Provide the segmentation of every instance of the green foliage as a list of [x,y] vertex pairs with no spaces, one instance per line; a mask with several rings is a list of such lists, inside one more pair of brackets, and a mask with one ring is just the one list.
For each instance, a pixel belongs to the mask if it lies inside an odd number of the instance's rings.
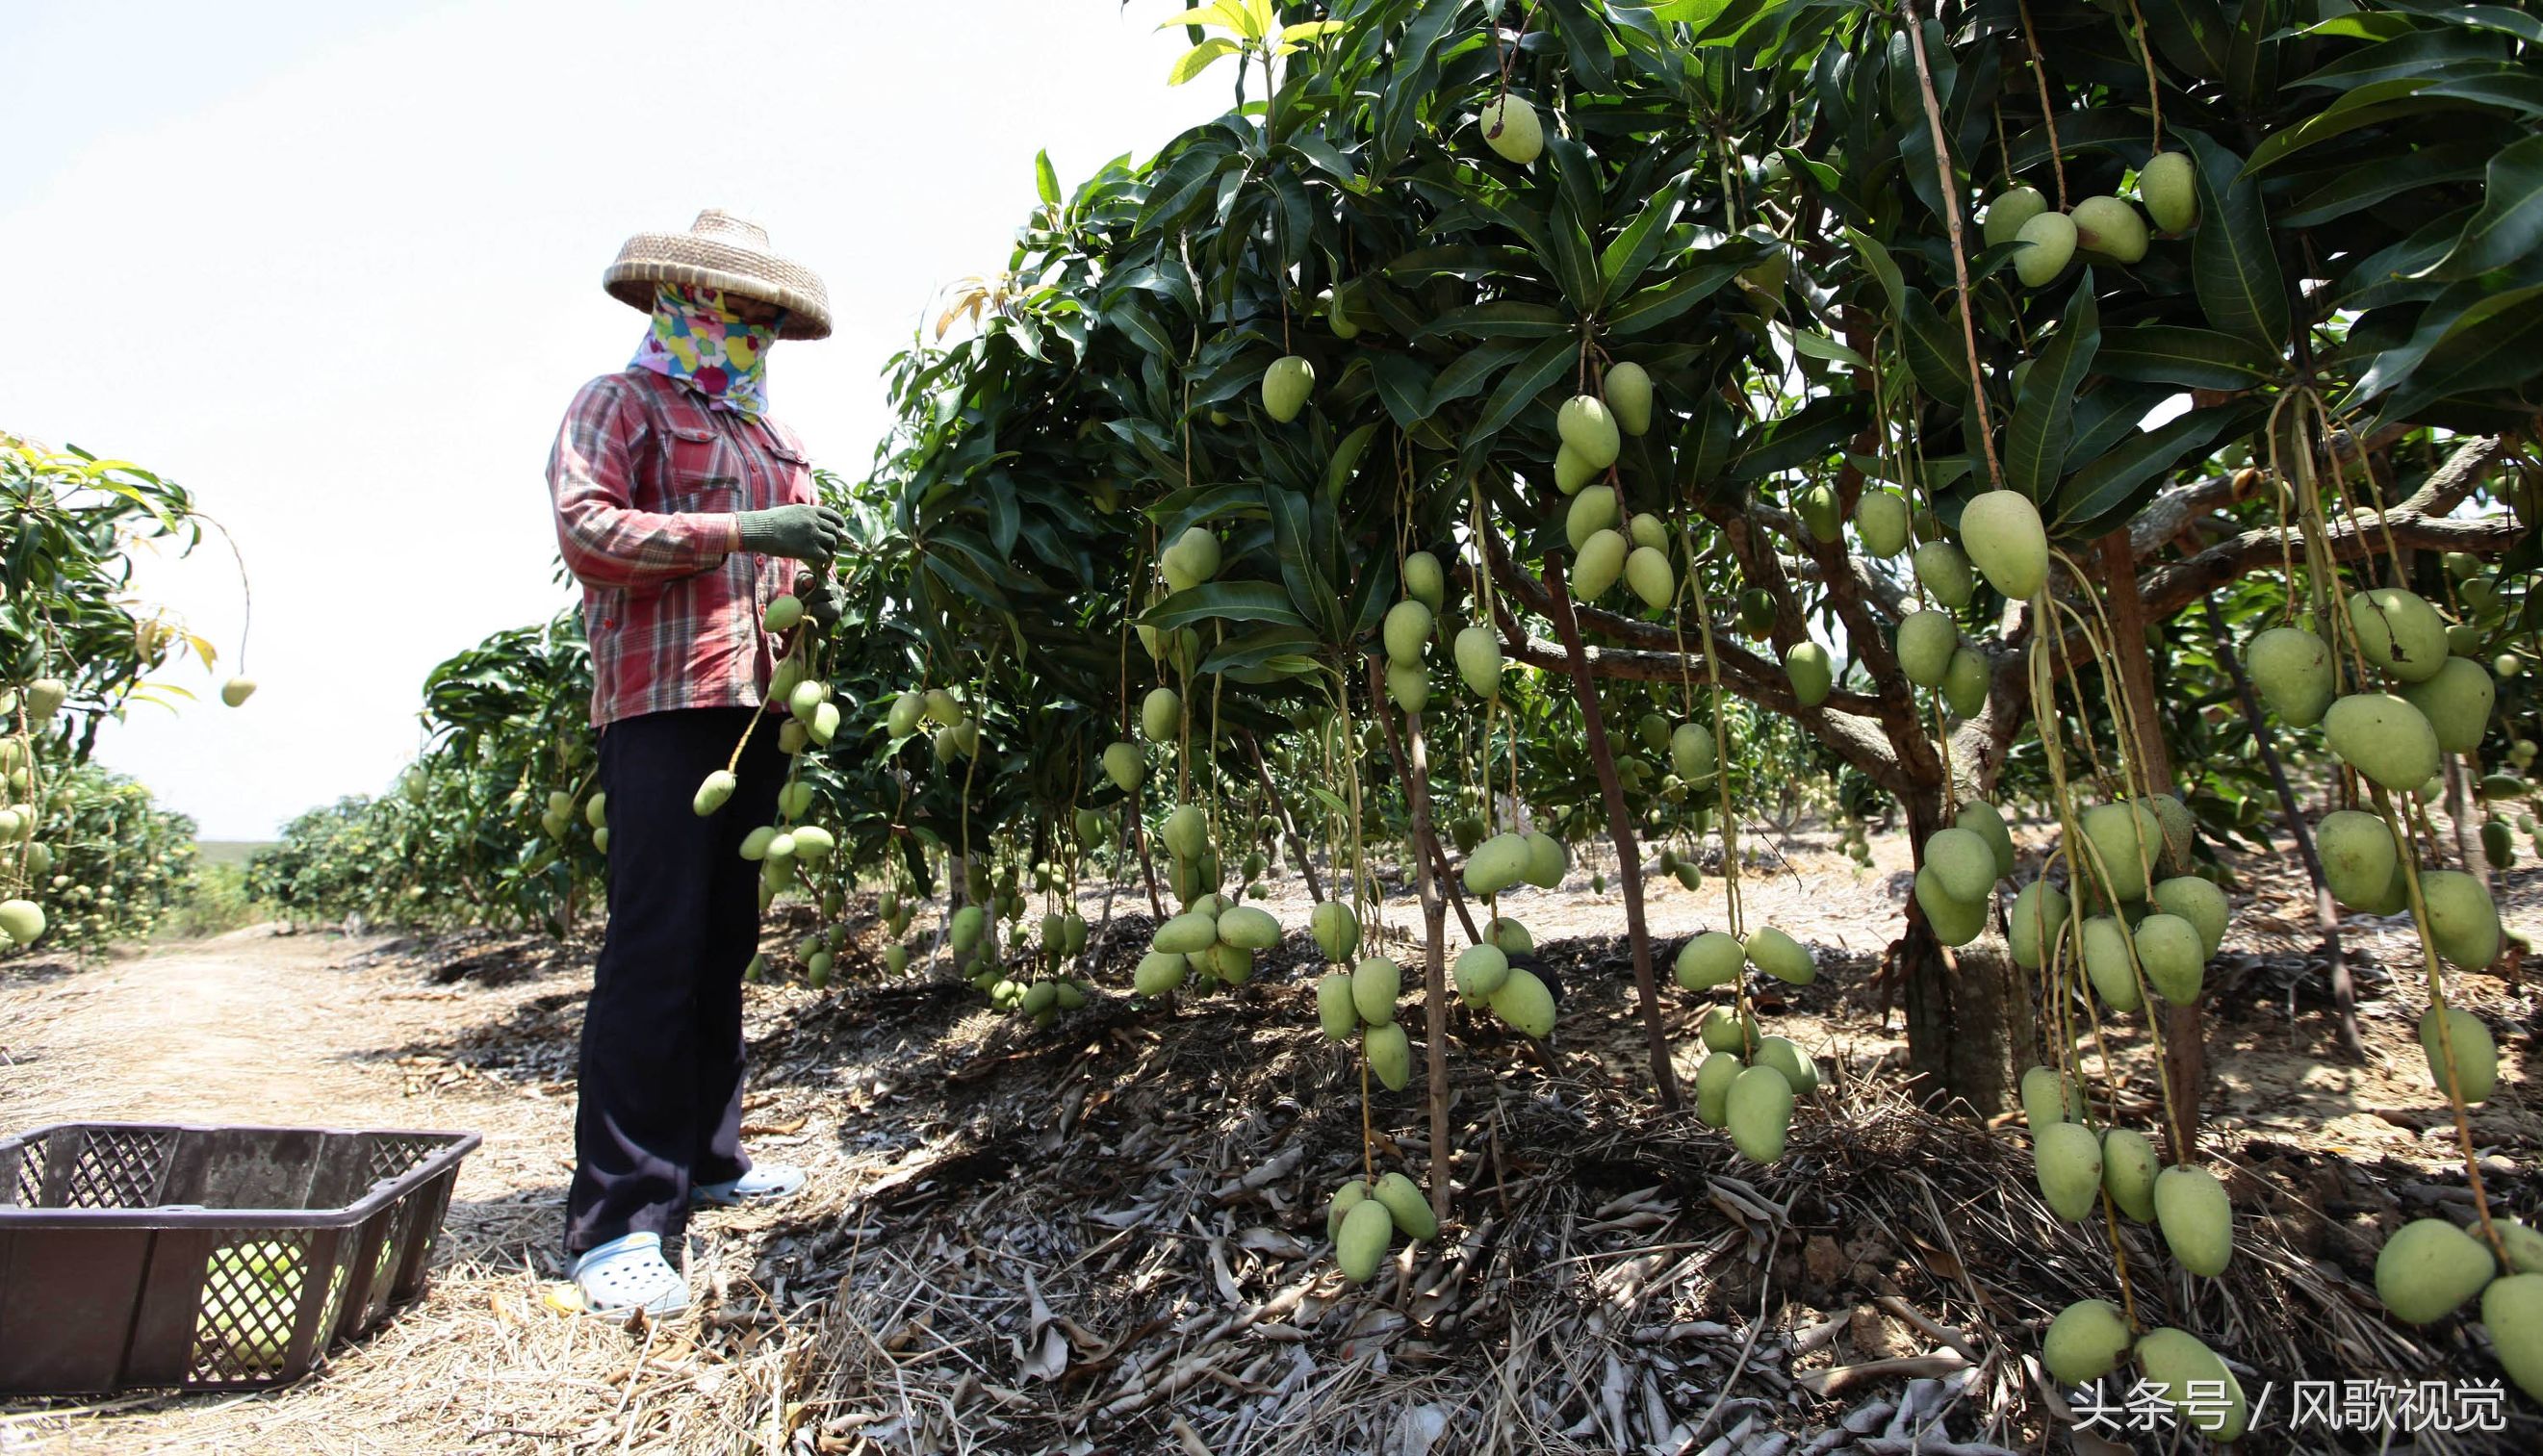
[[[299,816],[250,861],[246,891],[295,919],[336,920],[354,914],[377,923],[485,923],[565,932],[577,902],[589,903],[600,882],[601,858],[579,808],[593,788],[596,759],[588,718],[592,676],[578,614],[569,611],[543,627],[502,631],[436,666],[425,680],[424,715],[430,747],[403,772],[394,791],[376,798],[350,797]],[[576,805],[558,835],[541,823],[551,791],[571,794]]]
[[193,891],[182,903],[175,905],[156,929],[163,938],[192,939],[219,935],[270,917],[271,907],[254,898],[247,890],[247,868],[244,862],[228,862],[197,856]]
[[[138,543],[182,556],[199,542],[202,526],[188,492],[137,466],[76,452],[56,453],[0,433],[0,816],[12,827],[0,840],[0,896],[30,898],[45,910],[44,946],[87,948],[149,932],[193,891],[193,821],[156,807],[145,788],[89,763],[100,727],[138,701],[167,705],[185,692],[148,675],[186,654],[212,662],[213,649],[173,619],[139,604],[131,590],[131,549]],[[57,682],[61,702],[47,714],[40,701]]]
[[131,596],[132,544],[182,556],[199,544],[203,527],[188,491],[128,462],[97,459],[79,451],[52,453],[0,432],[0,515],[7,523],[0,556],[0,683],[19,684],[41,677],[60,677],[70,688],[63,715],[51,727],[77,759],[85,762],[101,719],[119,715],[134,698],[165,703],[185,690],[148,681],[148,675],[189,652],[210,664],[214,649],[163,613],[146,613]]
[[29,896],[47,906],[48,929],[41,945],[95,950],[114,942],[150,936],[194,896],[197,882],[193,819],[159,807],[139,782],[85,764],[47,774],[43,812],[34,840],[51,848],[51,872],[29,886]]
[[[1377,2],[1194,12],[1192,24],[1342,22],[1282,64],[1264,100],[1177,137],[1146,163],[1113,162],[1063,200],[1051,179],[976,333],[895,361],[896,431],[865,496],[887,526],[872,565],[924,661],[977,673],[988,713],[1015,712],[1036,751],[988,760],[967,782],[974,830],[1065,805],[1128,700],[1159,680],[1183,689],[1204,757],[1211,726],[1268,736],[1363,682],[1354,665],[1395,594],[1398,551],[1420,546],[1473,570],[1498,536],[1518,569],[1542,575],[1564,549],[1549,480],[1558,403],[1615,360],[1641,364],[1656,384],[1652,428],[1622,441],[1620,498],[1684,530],[1694,587],[1723,602],[1757,583],[1759,541],[1812,554],[1776,505],[1826,483],[1844,499],[1883,480],[1931,507],[1926,541],[2000,468],[2070,552],[2114,528],[2173,482],[2268,454],[2267,424],[2286,392],[2309,385],[2370,426],[2491,428],[2532,421],[2543,352],[2513,345],[2543,324],[2543,253],[2505,248],[2533,221],[2522,191],[2534,66],[2495,19],[2399,4],[2329,16],[2302,0],[2254,0],[2228,25],[2150,13],[2154,95],[2127,20],[2080,0],[2032,6],[2061,106],[2053,160],[2013,11],[1984,10],[1921,38],[1954,176],[1947,201],[1912,42],[1893,18],[1841,0],[1634,8],[1548,0],[1512,52],[1482,3]],[[1989,198],[2023,182],[2062,201],[2119,194],[2154,153],[2157,102],[2165,146],[2192,159],[2201,216],[2128,266],[2086,258],[2045,288],[2023,289],[1974,225]],[[1862,639],[1887,631],[1888,611],[1786,581],[1774,652],[1726,656],[1726,686],[1775,708],[1785,633]],[[1598,809],[1558,677],[1536,703],[1514,698],[1547,810],[1582,827]],[[1549,115],[1543,158],[1521,169],[1483,148],[1474,119],[1506,82]],[[1200,524],[1221,536],[1224,568],[1171,595],[1145,585],[1157,545]],[[1894,780],[1913,717],[1827,740],[1816,766]],[[1264,415],[1257,386],[1276,356],[1307,358],[1318,388],[1294,423]],[[1183,670],[1120,647],[1128,625],[1196,628],[1200,660]],[[1582,614],[1592,639],[1664,649],[1639,607]],[[1973,292],[1964,341],[1954,256],[1954,201]],[[2214,824],[2249,827],[2248,792],[2200,805]],[[1838,690],[1877,695],[1876,663],[1855,662]],[[2003,604],[1982,589],[1964,622],[1991,622]],[[2375,56],[2434,58],[2401,79]],[[2275,518],[2258,499],[2233,508],[2250,525]],[[2328,285],[2293,291],[2288,259]]]

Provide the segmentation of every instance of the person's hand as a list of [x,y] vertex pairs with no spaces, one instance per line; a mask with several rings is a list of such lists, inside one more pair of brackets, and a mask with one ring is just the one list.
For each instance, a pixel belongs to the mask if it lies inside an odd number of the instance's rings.
[[825,561],[835,556],[846,537],[847,523],[838,513],[825,506],[813,504],[791,504],[764,510],[736,513],[742,549],[756,554],[808,561]]
[[806,616],[824,631],[836,626],[846,607],[845,593],[833,575],[799,571],[795,583],[795,594],[803,603]]

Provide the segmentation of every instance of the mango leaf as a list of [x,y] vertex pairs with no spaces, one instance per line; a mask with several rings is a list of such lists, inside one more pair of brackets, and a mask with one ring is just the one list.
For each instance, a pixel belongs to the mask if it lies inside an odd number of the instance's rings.
[[1374,632],[1385,613],[1399,597],[1397,562],[1393,552],[1381,551],[1368,557],[1353,582],[1349,601],[1343,613],[1343,639],[1346,644],[1357,642]]
[[1735,481],[1752,481],[1821,459],[1858,430],[1863,396],[1833,395],[1814,400],[1789,416],[1770,421],[1751,432],[1729,477]]
[[1599,257],[1602,302],[1614,302],[1628,293],[1657,257],[1668,239],[1668,227],[1677,212],[1687,174],[1672,179],[1609,244]]
[[1255,621],[1301,627],[1307,625],[1282,584],[1266,581],[1213,581],[1203,582],[1172,594],[1140,616],[1139,624],[1162,630],[1211,621]]
[[2442,75],[2416,94],[2426,101],[2463,101],[2491,110],[2511,112],[2526,117],[2543,115],[2543,77],[2504,69],[2468,73],[2458,72]]
[[1717,495],[1715,487],[1724,480],[1729,466],[1735,457],[1737,442],[1737,421],[1719,395],[1707,391],[1690,423],[1689,432],[1693,438],[1693,448],[1685,452],[1686,480],[1707,498]]
[[1216,60],[1237,52],[1240,48],[1237,42],[1225,38],[1209,38],[1186,52],[1170,68],[1168,82],[1169,86],[1179,86],[1190,82]]
[[1383,271],[1388,278],[1407,281],[1445,274],[1477,280],[1507,270],[1520,257],[1517,251],[1506,247],[1470,244],[1451,244],[1413,249],[1384,265]]
[[[2060,116],[2057,126],[2058,147],[2070,157],[2081,151],[2144,145],[2148,134],[2146,117],[2134,108],[2105,107]],[[2006,149],[2006,166],[2016,174],[2046,166],[2050,153],[2045,128],[2037,128],[2013,138]]]
[[1224,674],[1240,682],[1266,682],[1310,675],[1322,669],[1317,653],[1321,645],[1313,634],[1293,626],[1273,626],[1227,638],[1205,656],[1195,670],[1204,675]]
[[1319,39],[1328,35],[1349,30],[1349,24],[1337,21],[1313,21],[1288,24],[1281,29],[1280,38],[1284,43],[1292,44]]
[[1596,260],[1584,224],[1569,204],[1557,206],[1547,219],[1548,251],[1542,256],[1567,300],[1580,312],[1587,315],[1598,308],[1603,292]]
[[2257,406],[2240,405],[2192,411],[2152,430],[2140,430],[2109,452],[2074,473],[2058,493],[2049,517],[2052,534],[2085,533],[2131,508],[2137,495],[2175,467],[2193,451],[2202,448],[2237,421],[2254,418]]
[[992,544],[1001,556],[1012,557],[1020,524],[1017,498],[1013,482],[1003,470],[992,474],[986,482],[986,511]]
[[1700,28],[1717,16],[1728,6],[1731,0],[1661,0],[1649,8],[1655,20],[1691,24]]
[[2530,295],[2469,316],[2473,320],[2446,335],[2405,379],[2399,380],[2381,412],[2386,421],[2409,421],[2422,411],[2448,399],[2513,387],[2543,371],[2543,307]]
[[[2072,439],[2062,469],[2069,474],[2104,455],[2139,428],[2142,421],[2171,392],[2161,387],[2107,380],[2081,395],[2073,411]],[[2104,348],[2106,353],[2111,336],[2106,333]]]
[[[2438,345],[2456,333],[2479,326],[2492,315],[2506,309],[2529,307],[2543,292],[2543,286],[2499,291],[2484,280],[2469,280],[2452,284],[2427,305],[2412,323],[2409,337],[2374,353],[2372,364],[2358,380],[2348,401],[2352,406],[2389,391],[2406,380]],[[2361,327],[2351,329],[2351,344],[2368,331]]]
[[2030,366],[2006,434],[2002,463],[2009,486],[2036,501],[2045,498],[2058,480],[2071,439],[2074,405],[2078,389],[2092,366],[2101,336],[2091,268],[2086,268],[2066,306],[2057,331]]
[[1372,355],[1378,394],[1388,413],[1399,427],[1409,430],[1427,416],[1432,384],[1432,370],[1418,357],[1394,351],[1380,351]]
[[1798,353],[1866,370],[1870,367],[1868,360],[1855,350],[1826,336],[1801,329],[1788,329],[1787,333],[1790,345]]
[[2415,188],[2462,181],[2483,175],[2485,164],[2497,149],[2490,141],[2475,139],[2423,147],[2361,163],[2337,167],[2323,184],[2301,194],[2273,220],[2280,227],[2310,227],[2347,215]]
[[1042,203],[1048,206],[1058,206],[1062,200],[1054,169],[1047,150],[1043,149],[1036,155],[1036,175],[1038,194]]
[[2258,175],[2300,150],[2360,127],[2378,124],[2427,108],[2413,100],[2414,94],[2434,83],[2431,77],[2410,76],[2368,83],[2345,94],[2336,103],[2295,125],[2274,131],[2257,146],[2243,168],[2246,175]]
[[2278,375],[2283,360],[2240,339],[2214,331],[2185,326],[2149,324],[2105,331],[2095,364],[2096,372],[2115,379],[2179,385],[2187,388],[2216,390],[2248,390]]
[[2267,4],[2244,4],[2234,20],[2225,83],[2226,93],[2236,110],[2247,113],[2262,110],[2262,98],[2275,88],[2281,45],[2275,8]]
[[2291,87],[2326,87],[2347,90],[2378,81],[2423,75],[2448,63],[2478,60],[2497,61],[2506,59],[2506,41],[2475,30],[2418,30],[2350,51],[2303,77],[2286,84]]
[[1484,388],[1492,378],[1525,351],[1524,345],[1512,341],[1476,346],[1463,350],[1432,381],[1428,413],[1434,415],[1446,405],[1471,396]]
[[1221,167],[1232,159],[1232,154],[1222,145],[1195,141],[1176,157],[1154,181],[1136,221],[1136,229],[1142,232],[1163,231],[1168,220],[1181,216],[1210,191]]
[[1106,308],[1101,318],[1122,332],[1140,348],[1161,358],[1171,360],[1178,356],[1171,340],[1151,311],[1142,304],[1132,299],[1124,298],[1121,302]]
[[1011,611],[1007,594],[998,583],[998,578],[1009,574],[1012,568],[988,554],[975,540],[961,532],[939,531],[929,538],[930,549],[921,561],[924,569],[939,579],[939,584],[956,595],[967,596],[1002,614]]
[[1697,45],[1728,45],[1739,39],[1743,32],[1768,14],[1784,6],[1788,0],[1731,0],[1699,24],[1692,36]]
[[1714,259],[1696,265],[1668,282],[1641,290],[1606,316],[1604,333],[1616,337],[1631,337],[1667,324],[1717,291],[1745,264]]
[[1956,406],[1965,406],[1970,398],[1965,343],[1955,320],[1948,323],[1940,310],[1920,290],[1908,289],[1905,294],[1901,320],[1901,347],[1920,386],[1939,401]]
[[1312,526],[1312,503],[1297,493],[1267,484],[1262,490],[1265,504],[1272,515],[1272,555],[1279,564],[1279,578],[1289,592],[1289,603],[1317,625],[1329,641],[1341,641],[1341,621],[1334,617],[1333,581],[1328,581],[1315,552],[1315,530]]
[[1486,443],[1540,395],[1578,367],[1580,349],[1577,341],[1567,338],[1547,339],[1513,367],[1489,399],[1480,417],[1467,432],[1467,448],[1469,452]]
[[1181,27],[1196,36],[1204,25],[1241,32],[1249,24],[1242,0],[1213,0],[1208,4],[1194,6],[1158,24],[1158,30]]
[[2349,266],[2335,276],[2327,303],[2344,310],[2364,311],[2407,300],[2432,298],[2444,285],[2417,276],[2446,256],[2477,209],[2465,206],[2427,220],[2406,238]]
[[1416,339],[1456,335],[1479,339],[1541,339],[1573,334],[1575,326],[1570,315],[1550,305],[1511,300],[1499,300],[1449,309],[1420,331]]
[[2543,20],[2529,11],[2505,5],[2467,3],[2462,0],[2386,0],[2389,4],[2399,9],[2438,20],[2447,24],[2489,30],[2512,36],[2534,44],[2543,45]]
[[2157,51],[2185,71],[2210,81],[2222,80],[2228,69],[2231,33],[2215,0],[2166,0],[2151,7],[2140,7],[2144,28],[2150,34]]
[[1324,137],[1300,132],[1290,136],[1286,144],[1296,153],[1341,183],[1348,185],[1356,180],[1356,170],[1349,156]]
[[2196,294],[2209,321],[2223,332],[2257,345],[2274,355],[2286,346],[2290,326],[2288,302],[2259,186],[2234,155],[2197,132],[2181,132],[2196,159],[2202,221],[2193,241],[2193,280]]
[[1906,291],[1900,270],[1886,246],[1870,236],[1848,226],[1842,234],[1862,259],[1866,268],[1881,283],[1889,301],[1893,314],[1903,312]]
[[2523,257],[2543,243],[2543,134],[2520,139],[2500,150],[2488,166],[2485,199],[2450,253],[2425,275],[2449,281],[2474,277]]

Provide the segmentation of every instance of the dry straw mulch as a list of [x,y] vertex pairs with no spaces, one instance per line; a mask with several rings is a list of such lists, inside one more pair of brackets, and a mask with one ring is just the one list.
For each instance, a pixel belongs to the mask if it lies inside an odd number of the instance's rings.
[[[832,994],[771,984],[750,996],[754,1068],[747,1133],[762,1155],[810,1163],[815,1185],[794,1204],[701,1216],[688,1243],[698,1308],[676,1320],[619,1325],[550,1310],[582,955],[478,935],[307,969],[305,1000],[336,1005],[326,1108],[270,1114],[481,1126],[490,1139],[463,1182],[428,1299],[289,1392],[0,1407],[0,1451],[878,1452],[1928,1452],[2081,1449],[2035,1358],[2045,1319],[2074,1298],[2120,1296],[2103,1229],[2057,1223],[2037,1198],[2022,1130],[1938,1115],[1901,1100],[1874,1012],[1830,983],[1798,999],[1828,1077],[1771,1169],[1738,1160],[1725,1136],[1650,1104],[1614,948],[1592,940],[1545,944],[1571,991],[1551,1072],[1521,1042],[1458,1013],[1450,1115],[1456,1217],[1433,1244],[1405,1247],[1365,1289],[1342,1281],[1323,1235],[1325,1198],[1362,1166],[1356,1060],[1317,1033],[1301,937],[1247,989],[1159,1010],[1110,992],[1044,1031],[989,1011],[967,986],[880,981],[870,926]],[[2141,1318],[2196,1331],[2236,1364],[2248,1389],[2304,1378],[2489,1379],[2498,1369],[2461,1320],[2408,1332],[2382,1318],[2368,1283],[2375,1245],[2405,1218],[2461,1207],[2467,1192],[2440,1145],[2424,1157],[2369,1156],[2231,1114],[2218,1096],[2210,1153],[2228,1172],[2239,1217],[2236,1262],[2219,1281],[2173,1273],[2148,1229],[2119,1227]],[[1418,1096],[1376,1093],[1377,1169],[1430,1170]],[[2533,1213],[2532,1146],[2503,1139],[2486,1175],[2504,1208]],[[2270,995],[2218,1015],[2216,1046],[2292,1036]],[[2543,1424],[2518,1404],[2504,1436],[2422,1438],[2418,1451],[2543,1450]],[[1143,928],[1127,918],[1109,941],[1100,985],[1124,985]],[[2368,1021],[2380,1056],[2408,1055],[2408,1006]],[[2265,1418],[2246,1450],[2333,1450],[2328,1439],[2288,1440]],[[1822,958],[1842,983],[1871,958],[1852,943]],[[2522,1128],[2522,1092],[2511,1085],[2484,1115]],[[2527,993],[2484,987],[2503,1026]],[[2427,1122],[2419,1105],[2374,1111]]]

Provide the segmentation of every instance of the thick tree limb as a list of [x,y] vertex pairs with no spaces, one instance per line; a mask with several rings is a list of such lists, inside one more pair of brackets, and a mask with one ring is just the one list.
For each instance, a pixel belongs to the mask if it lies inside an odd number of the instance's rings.
[[[1409,731],[1400,735],[1390,711],[1382,658],[1375,652],[1364,658],[1372,702],[1372,717],[1379,723],[1400,783],[1405,787],[1409,805],[1418,788],[1423,805],[1416,835],[1416,854],[1424,874],[1435,876],[1435,885],[1444,887],[1471,945],[1482,943],[1483,937],[1465,901],[1458,880],[1450,875],[1444,850],[1429,820],[1426,756],[1419,757],[1408,751]],[[1425,777],[1417,787],[1414,777],[1416,762],[1425,763]]]
[[1255,733],[1241,728],[1240,732],[1262,788],[1284,836],[1293,858],[1300,867],[1312,898],[1321,902],[1325,897],[1311,855],[1297,828],[1290,810],[1270,774]]
[[2132,557],[2144,562],[2174,541],[2192,521],[2230,502],[2234,498],[2231,474],[2204,478],[2159,495],[2127,524]]
[[[1849,763],[1893,795],[1907,792],[1896,755],[1875,720],[1883,705],[1863,694],[1835,692],[1819,709],[1802,710],[1782,671],[1720,640],[1724,686],[1761,707],[1799,719]],[[1676,681],[1691,670],[1703,653],[1693,645],[1681,655],[1674,634],[1649,624],[1574,608],[1575,620],[1583,626],[1613,622],[1636,640],[1659,642],[1659,650],[1646,651],[1583,646],[1583,664],[1593,676],[1622,680]],[[1496,623],[1505,656],[1550,672],[1570,672],[1571,657],[1559,644],[1531,636],[1508,608],[1511,596],[1550,618],[1550,600],[1541,584],[1513,567],[1502,542],[1488,534],[1485,541],[1487,560],[1503,592],[1496,601]],[[1460,575],[1473,589],[1472,572],[1460,566]]]
[[[2462,445],[2412,497],[2386,511],[2380,523],[2371,513],[2330,523],[2328,540],[2335,560],[2354,561],[2383,553],[2388,536],[2395,547],[2497,555],[2522,539],[2526,528],[2509,515],[2464,520],[2448,517],[2506,453],[2502,440],[2484,437]],[[2284,557],[2277,530],[2272,528],[2244,532],[2180,563],[2156,568],[2141,577],[2140,593],[2149,616],[2168,619],[2213,590],[2252,572],[2277,565]]]
[[[1624,798],[1578,623],[1553,560],[1549,560],[1545,591],[1554,608],[1550,615],[1568,650],[1576,695],[1583,715],[1585,744],[1600,783],[1619,865],[1639,1009],[1652,1061],[1653,1078],[1663,1110],[1674,1112],[1682,1106],[1657,993],[1654,951],[1645,912],[1641,864],[1632,812]],[[1487,533],[1488,547],[1505,563],[1493,536]]]
[[[1691,638],[1684,641],[1668,628],[1573,603],[1574,616],[1583,629],[1639,650],[1589,649],[1600,676],[1641,680],[1675,680],[1702,660],[1701,647]],[[1716,635],[1727,687],[1760,705],[1789,715],[1801,712],[1782,668]],[[1506,553],[1491,542],[1494,581],[1537,615],[1551,620],[1551,601],[1541,583],[1510,567]],[[1879,713],[1879,701],[1862,693],[1832,692],[1825,709],[1867,718]],[[1515,655],[1531,639],[1512,622],[1503,621],[1504,651]],[[1473,588],[1472,571],[1461,566],[1458,575]],[[1547,650],[1561,655],[1559,645],[1546,644]]]
[[[1879,722],[1894,765],[1888,776],[1874,776],[1888,788],[1906,780],[1930,781],[1940,771],[1939,758],[1923,728],[1911,687],[1897,663],[1888,632],[1865,611],[1854,571],[1845,564],[1843,542],[1818,543],[1806,532],[1796,540],[1819,563],[1827,600],[1844,626],[1852,651],[1872,676],[1878,696],[1848,694],[1840,710],[1861,713],[1866,702]],[[1778,603],[1773,639],[1780,653],[1787,653],[1805,639],[1802,610],[1793,599],[1771,542],[1761,544],[1754,521],[1728,511],[1710,514],[1750,579],[1760,581]],[[1819,710],[1797,714],[1815,728],[1829,706],[1840,706],[1834,693]]]

